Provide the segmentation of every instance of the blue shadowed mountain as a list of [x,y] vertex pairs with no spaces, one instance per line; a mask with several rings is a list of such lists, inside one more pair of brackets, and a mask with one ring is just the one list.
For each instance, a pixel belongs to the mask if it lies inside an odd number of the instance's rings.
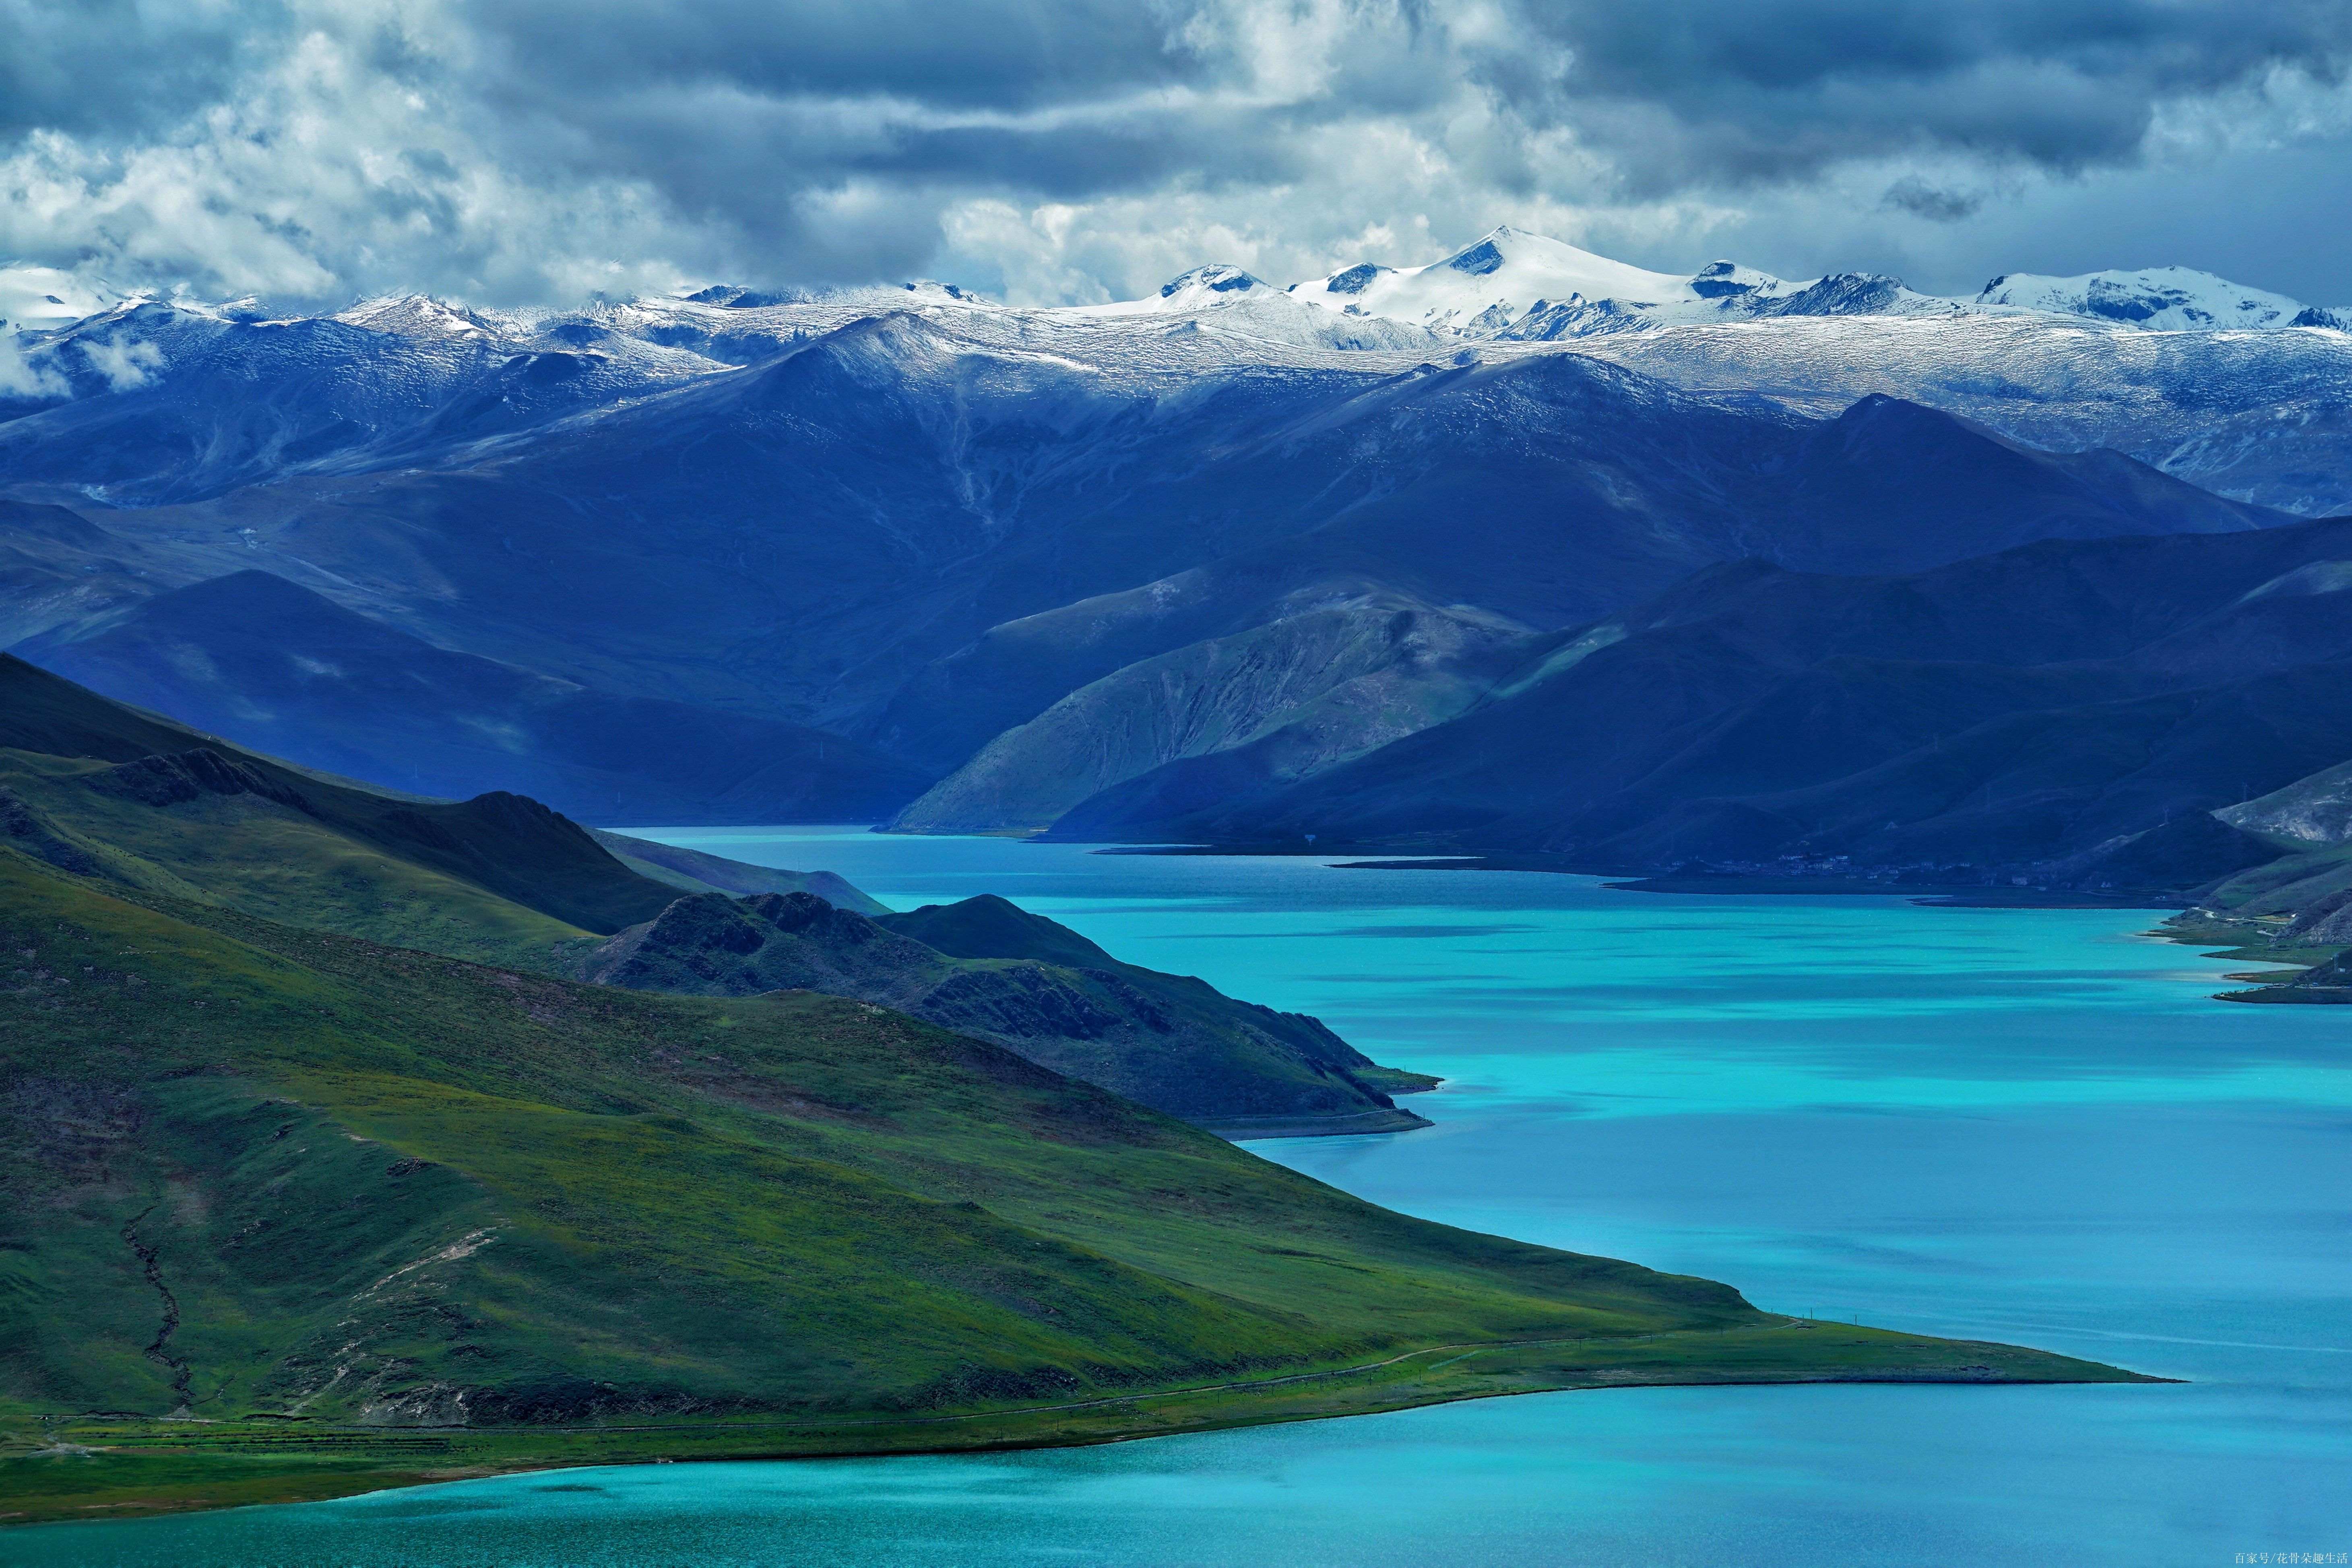
[[[1989,408],[2125,400],[2136,430],[2170,407],[2178,455],[2186,382],[2159,405],[2081,361],[2084,342],[2139,363],[2199,336],[2303,384],[2335,362],[2340,333],[2280,321],[2263,332],[2159,333],[2073,309],[2062,289],[2038,307],[1786,282],[1725,262],[1684,279],[1640,272],[1538,237],[1503,230],[1431,269],[1381,268],[1284,290],[1231,267],[1198,268],[1144,301],[1057,310],[1009,310],[937,285],[811,297],[719,289],[570,314],[465,311],[426,300],[385,300],[313,321],[136,301],[49,334],[25,363],[59,367],[49,403],[0,423],[0,487],[80,528],[13,531],[6,623],[25,651],[116,695],[198,714],[229,736],[398,784],[501,750],[549,770],[528,787],[603,820],[717,820],[822,800],[836,756],[852,798],[896,797],[898,826],[929,831],[1039,829],[1112,791],[1156,792],[1155,821],[1308,781],[1466,715],[1561,628],[1591,626],[1712,566],[1754,559],[1794,574],[1901,576],[2043,541],[2252,531],[2288,514],[2216,494],[2093,440],[2055,452],[1974,416]],[[506,671],[507,696],[416,705],[414,730],[390,717],[400,681],[318,673],[260,657],[303,624],[190,616],[150,635],[142,604],[257,568],[419,646]],[[1725,338],[1790,344],[1790,384],[1759,371],[1706,382]],[[2213,419],[2251,409],[2251,361],[2202,384]],[[677,703],[682,754],[640,743],[648,715]],[[1602,303],[1628,319],[1588,331],[1546,314]],[[811,781],[796,798],[751,764],[755,752]],[[1822,368],[1829,329],[1852,352],[1839,380]],[[1951,346],[2000,344],[1999,378]],[[242,672],[205,694],[202,659]]]
[[[989,346],[917,316],[859,321],[772,361],[509,438],[494,459],[373,477],[294,477],[215,502],[106,513],[110,526],[203,563],[259,561],[447,646],[597,689],[763,711],[858,738],[934,778],[965,769],[903,821],[937,829],[1043,826],[1056,808],[1165,762],[1294,731],[1296,766],[1324,766],[1456,711],[1511,639],[1606,614],[1713,562],[1758,554],[1804,570],[1885,572],[1934,565],[2037,538],[2248,529],[2281,520],[2109,454],[2045,454],[1922,406],[1874,397],[1826,422],[1743,401],[1694,396],[1601,362],[1563,354],[1259,374],[1119,374]],[[1129,738],[1080,777],[1060,755],[1067,700]],[[129,678],[82,664],[101,689]],[[1163,693],[1140,711],[1123,688]]]
[[1714,567],[1616,616],[1529,645],[1525,661],[1459,716],[1297,784],[1252,776],[1244,755],[1176,766],[1097,796],[1061,818],[1063,836],[1412,843],[1532,850],[1630,867],[1701,860],[1758,868],[1788,858],[1942,874],[1999,871],[2089,887],[2181,887],[2276,858],[2281,851],[2207,815],[2314,773],[2352,752],[2352,520],[2329,520],[2252,533],[2040,543],[1912,575],[1830,578],[1750,561]]
[[430,644],[265,572],[246,570],[148,599],[99,628],[35,638],[19,650],[28,660],[126,700],[307,765],[424,794],[463,798],[498,787],[528,794],[568,814],[609,821],[869,820],[890,812],[922,786],[920,774],[857,743],[765,717],[651,698],[616,696]]

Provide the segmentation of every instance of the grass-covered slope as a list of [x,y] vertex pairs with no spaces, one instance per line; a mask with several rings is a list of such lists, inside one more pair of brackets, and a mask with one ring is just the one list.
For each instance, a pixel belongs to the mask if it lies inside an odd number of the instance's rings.
[[519,961],[522,944],[611,932],[658,912],[676,891],[624,866],[579,826],[529,798],[496,791],[461,803],[405,798],[289,765],[105,698],[11,657],[0,654],[0,778],[48,828],[97,855],[106,873],[131,883],[203,896],[278,918],[395,942]]
[[[871,923],[857,910],[889,911],[837,876],[759,868],[579,826],[524,797],[494,793],[463,804],[405,800],[292,767],[113,702],[25,664],[0,657],[0,695],[22,699],[1,712],[0,780],[0,837],[47,864],[131,889],[216,904],[280,922],[540,972],[569,972],[589,947],[586,978],[643,989],[733,996],[782,988],[813,989],[902,1008],[1177,1114],[1255,1132],[1388,1131],[1426,1124],[1387,1098],[1434,1081],[1375,1068],[1313,1021],[1226,999],[1203,984],[1119,964],[1078,936],[993,900],[963,906],[1055,932],[1083,962],[1079,970],[957,958]],[[768,914],[748,924],[729,892],[752,890]],[[772,916],[786,906],[805,918],[785,931]],[[1026,949],[977,957],[1026,960]]]
[[67,869],[86,871],[121,887],[221,904],[286,922],[477,959],[536,968],[553,963],[566,944],[593,937],[584,928],[491,892],[476,882],[406,858],[268,796],[205,793],[161,806],[92,786],[114,772],[100,764],[0,749],[0,789],[5,789],[17,846]]
[[[642,994],[513,973],[147,894],[136,902],[0,847],[0,925],[11,983],[0,999],[0,1512],[26,1518],[330,1493],[417,1479],[437,1451],[471,1468],[665,1453],[847,1451],[1079,1438],[1582,1383],[1839,1376],[2099,1380],[2126,1374],[2034,1352],[1885,1336],[1782,1331],[1726,1286],[1455,1230],[1382,1211],[1015,1055],[863,1003],[803,994],[728,1000]],[[1504,1382],[1438,1376],[1418,1350],[1514,1343],[1490,1364]]]

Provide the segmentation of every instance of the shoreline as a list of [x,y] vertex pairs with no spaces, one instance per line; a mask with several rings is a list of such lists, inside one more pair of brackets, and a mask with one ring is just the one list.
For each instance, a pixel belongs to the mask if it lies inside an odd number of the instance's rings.
[[2210,999],[2244,1005],[2337,1005],[2352,1004],[2352,990],[2335,984],[2313,984],[2305,977],[2339,963],[2346,950],[2334,944],[2279,947],[2261,921],[2196,908],[2175,916],[2144,934],[2158,940],[2208,950],[2200,956],[2264,967],[2224,973],[2221,980],[2239,982],[2242,988],[2210,994]]
[[1333,869],[1435,871],[1519,871],[1597,878],[1612,890],[1721,896],[1878,896],[1904,898],[1922,907],[1988,909],[2060,909],[2187,910],[2192,906],[2179,896],[2144,889],[2079,891],[2009,884],[1889,880],[1859,876],[1817,875],[1754,875],[1727,872],[1662,872],[1642,868],[1615,867],[1550,854],[1443,850],[1418,857],[1401,853],[1392,847],[1369,847],[1341,845],[1329,848],[1199,845],[1106,847],[1091,852],[1107,856],[1134,855],[1181,858],[1286,858],[1329,860]]
[[134,1517],[337,1497],[457,1479],[599,1464],[890,1455],[1090,1446],[1149,1436],[1366,1414],[1473,1399],[1597,1387],[1887,1382],[1949,1384],[2166,1382],[2104,1364],[1991,1342],[1949,1340],[1759,1314],[1732,1325],[1643,1335],[1430,1345],[1363,1364],[1291,1363],[1307,1369],[1245,1381],[1144,1389],[1057,1404],[912,1414],[905,1410],[666,1421],[589,1426],[402,1427],[279,1418],[211,1422],[41,1412],[22,1405],[0,1415],[0,1523],[35,1524],[98,1517]]
[[[609,1465],[974,1453],[1093,1446],[1148,1437],[1382,1413],[1476,1399],[1601,1388],[1874,1383],[1985,1386],[2171,1383],[2179,1381],[2001,1342],[1946,1339],[1771,1313],[1763,1323],[1634,1336],[1425,1345],[1373,1362],[1043,1405],[917,1415],[876,1415],[568,1427],[399,1427],[258,1421],[206,1423],[92,1415],[0,1417],[0,1429],[38,1426],[39,1447],[12,1441],[0,1461],[16,1485],[0,1484],[0,1525],[33,1526],[310,1501],[512,1474]],[[113,1471],[94,1487],[27,1489],[28,1465],[96,1465]],[[962,1440],[939,1441],[949,1427]]]

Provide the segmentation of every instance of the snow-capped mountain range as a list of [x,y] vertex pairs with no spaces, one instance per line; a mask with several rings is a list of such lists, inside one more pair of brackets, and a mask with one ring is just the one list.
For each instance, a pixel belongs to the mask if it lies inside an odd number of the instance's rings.
[[[1724,260],[1681,277],[1636,268],[1507,226],[1440,260],[1408,268],[1367,262],[1284,288],[1227,264],[1199,267],[1139,300],[1069,308],[1012,308],[940,283],[779,294],[725,285],[564,310],[479,310],[415,295],[370,300],[325,316],[278,316],[253,299],[215,303],[123,292],[48,269],[0,269],[0,484],[63,483],[107,504],[145,504],[288,473],[376,470],[454,443],[486,441],[751,366],[865,319],[898,314],[932,321],[992,353],[1043,354],[1088,367],[1101,387],[1156,400],[1243,372],[1387,374],[1441,361],[1570,352],[1602,357],[1686,390],[1763,397],[1819,416],[1877,394],[1945,408],[2052,450],[2113,447],[2229,497],[2311,515],[2352,508],[2352,315],[2175,267],[2061,278],[2006,274],[1969,299],[1927,296],[1885,276],[1857,273],[1790,281]],[[96,471],[58,446],[57,429],[8,431],[11,419],[55,408],[67,425],[109,426],[132,412],[124,399],[180,405],[209,429],[225,420],[240,433],[167,449],[109,444]]]
[[[678,338],[681,325],[829,316],[845,307],[950,308],[1079,322],[1203,317],[1241,334],[1319,346],[1379,349],[1423,347],[1422,336],[1365,325],[1378,320],[1451,340],[1554,341],[1670,326],[1801,316],[2075,318],[2146,332],[2352,327],[2352,307],[2318,307],[2182,267],[2110,270],[2072,277],[2005,273],[1971,298],[1927,296],[1884,274],[1847,273],[1794,281],[1722,259],[1685,276],[1647,271],[1542,236],[1503,226],[1454,254],[1420,267],[1396,268],[1368,261],[1280,289],[1230,264],[1197,267],[1140,300],[1082,307],[1010,308],[928,279],[900,286],[772,294],[724,284],[571,311],[475,310],[416,295],[366,300],[321,319],[412,338],[528,342],[555,328],[594,326],[655,344]],[[0,327],[14,328],[16,353],[36,355],[58,333],[87,339],[89,327],[151,305],[244,323],[275,321],[256,299],[214,303],[122,290],[50,268],[0,268]]]
[[[1999,280],[1973,300],[1936,299],[1868,274],[1788,281],[1724,261],[1677,278],[1506,228],[1426,268],[1359,267],[1286,289],[1227,264],[1194,268],[1141,300],[1065,309],[1013,308],[940,283],[782,294],[723,285],[567,310],[494,310],[405,294],[319,315],[105,291],[55,274],[13,274],[0,361],[0,635],[68,674],[138,668],[142,701],[258,724],[226,676],[225,619],[173,596],[260,572],[389,630],[369,646],[433,645],[625,702],[679,702],[814,727],[937,781],[903,819],[935,831],[1149,818],[1333,769],[1459,716],[1504,682],[1590,654],[1607,617],[1682,582],[1736,584],[1755,567],[1836,577],[1906,575],[2042,542],[2282,531],[2291,516],[2352,510],[2352,335],[2294,301],[2175,271]],[[355,735],[395,734],[382,691],[412,692],[401,658],[304,658],[272,679]],[[455,719],[495,737],[503,720],[452,690]],[[313,755],[313,764],[394,780],[374,763]]]
[[1717,260],[1686,277],[1639,269],[1544,237],[1505,226],[1439,262],[1402,269],[1367,262],[1288,288],[1289,296],[1349,313],[1380,317],[1480,337],[1552,340],[1652,327],[1780,316],[1855,315],[1916,317],[2037,315],[2075,316],[2148,331],[2255,330],[2291,327],[2344,328],[2352,311],[2315,307],[2185,268],[2111,270],[2067,279],[2015,273],[1994,279],[1974,298],[1925,296],[1884,275],[1852,272],[1792,282],[1728,260]]
[[[1011,308],[940,282],[777,294],[723,285],[562,310],[484,310],[413,294],[368,300],[324,316],[277,316],[257,300],[208,302],[127,292],[48,268],[0,268],[0,481],[65,483],[106,504],[150,504],[292,472],[378,470],[751,366],[859,321],[899,313],[940,323],[979,345],[1088,366],[1102,387],[1156,399],[1243,371],[1397,370],[1435,360],[1572,352],[1599,355],[1688,390],[1759,395],[1821,416],[1877,393],[1947,408],[2053,450],[2112,447],[2230,497],[2309,514],[2352,508],[2352,310],[2326,309],[2177,267],[2060,278],[2012,273],[1968,299],[1931,297],[1871,273],[1790,280],[1722,260],[1683,277],[1637,268],[1541,236],[1502,226],[1442,260],[1402,269],[1370,261],[1282,289],[1231,265],[1201,266],[1139,300],[1067,308]],[[182,407],[211,434],[152,448],[109,440],[95,471],[56,428],[8,430],[14,418],[56,408],[68,426],[107,426],[159,404]]]

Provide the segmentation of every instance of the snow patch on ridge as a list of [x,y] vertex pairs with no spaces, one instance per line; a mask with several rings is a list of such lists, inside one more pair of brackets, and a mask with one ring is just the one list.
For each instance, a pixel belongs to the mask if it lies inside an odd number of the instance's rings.
[[1461,330],[1498,311],[1515,321],[1545,302],[1614,299],[1658,303],[1697,300],[1688,279],[1645,271],[1544,237],[1504,226],[1448,258],[1424,266],[1400,269],[1366,263],[1288,289],[1290,298],[1349,313],[1381,316],[1432,328]]
[[2305,308],[2292,298],[2235,284],[2212,274],[2176,266],[2127,270],[2113,269],[2069,278],[2012,273],[1992,279],[1976,299],[1978,303],[2015,306],[2044,312],[2084,316],[2151,331],[2277,329],[2297,323]]

